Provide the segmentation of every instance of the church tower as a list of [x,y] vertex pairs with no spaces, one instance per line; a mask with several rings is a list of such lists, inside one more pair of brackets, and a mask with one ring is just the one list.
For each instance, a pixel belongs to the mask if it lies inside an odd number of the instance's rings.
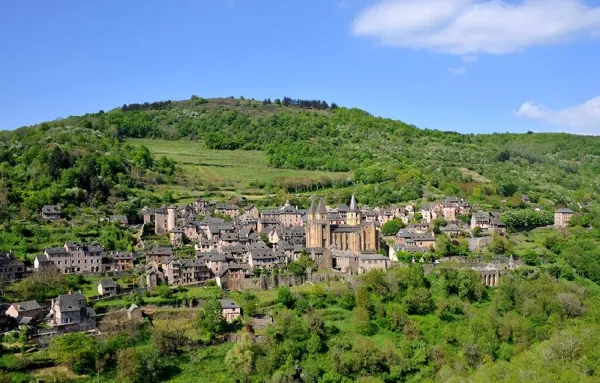
[[327,247],[328,245],[328,235],[324,234],[328,226],[328,213],[323,199],[321,198],[317,203],[314,198],[307,213],[306,242],[306,248]]
[[351,226],[358,226],[361,224],[362,218],[362,214],[358,208],[354,194],[353,194],[351,198],[351,200],[349,208],[347,215],[346,223]]

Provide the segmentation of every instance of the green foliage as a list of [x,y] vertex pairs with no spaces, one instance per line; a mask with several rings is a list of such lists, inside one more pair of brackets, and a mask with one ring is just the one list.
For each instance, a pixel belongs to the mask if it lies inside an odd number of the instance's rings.
[[184,351],[190,340],[180,328],[154,328],[151,335],[152,343],[154,347],[161,356],[179,355]]
[[315,263],[304,252],[298,259],[297,261],[290,262],[287,267],[289,272],[296,276],[302,276],[306,275],[307,269],[310,268],[314,270],[316,267]]
[[117,354],[117,378],[119,382],[128,383],[152,383],[160,381],[160,375],[163,368],[163,364],[156,351],[151,348],[126,348],[128,349],[119,350]]
[[55,297],[60,294],[64,294],[69,291],[69,287],[73,286],[67,279],[65,275],[50,271],[43,271],[34,273],[28,277],[14,284],[10,285],[9,290],[11,293],[15,294],[18,299],[23,301],[28,300],[34,300],[41,301],[45,299],[49,299]]
[[277,301],[285,307],[287,308],[291,308],[294,306],[295,300],[288,286],[281,286],[278,288],[277,295]]
[[381,233],[384,235],[394,235],[401,229],[405,227],[404,223],[399,219],[394,219],[389,221],[382,225],[381,229]]
[[203,309],[198,314],[197,322],[198,328],[206,333],[210,339],[221,333],[225,327],[225,322],[221,314],[222,307],[219,301],[215,298],[206,299]]
[[73,333],[53,338],[50,343],[48,350],[52,358],[61,362],[69,366],[75,372],[79,374],[83,373],[87,373],[95,371],[95,367],[98,343],[94,338],[83,333]]
[[545,226],[553,224],[554,220],[553,212],[543,210],[539,211],[525,209],[521,210],[510,211],[502,215],[501,220],[509,227],[517,229],[530,228],[540,226]]

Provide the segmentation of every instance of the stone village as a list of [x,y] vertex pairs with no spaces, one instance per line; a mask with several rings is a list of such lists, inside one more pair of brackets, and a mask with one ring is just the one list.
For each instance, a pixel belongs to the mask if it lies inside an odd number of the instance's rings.
[[[357,275],[373,270],[385,270],[394,265],[402,265],[397,254],[409,255],[411,262],[421,262],[429,270],[441,262],[453,262],[453,267],[469,268],[480,273],[482,285],[497,286],[502,275],[522,264],[511,257],[498,257],[492,260],[452,257],[435,260],[432,255],[436,245],[433,223],[440,217],[446,225],[439,227],[437,236],[467,239],[470,250],[477,251],[489,244],[493,235],[506,236],[506,227],[497,212],[474,211],[465,200],[454,197],[446,197],[436,203],[429,203],[417,208],[411,204],[386,208],[359,206],[354,194],[347,205],[327,206],[323,198],[313,198],[308,210],[299,209],[288,201],[278,209],[261,211],[253,205],[242,208],[234,204],[216,204],[201,199],[190,204],[142,208],[141,213],[143,220],[143,232],[151,236],[168,238],[169,245],[145,245],[143,241],[137,251],[106,251],[96,243],[82,244],[68,242],[59,247],[46,248],[43,254],[36,256],[31,269],[8,253],[0,253],[0,272],[5,283],[17,281],[32,273],[47,271],[65,274],[106,275],[113,273],[138,273],[140,288],[151,290],[162,284],[174,288],[181,286],[200,286],[211,280],[222,289],[230,291],[261,288],[258,276],[284,269],[287,265],[304,257],[311,260],[316,270],[308,270],[313,276],[318,271],[328,278]],[[14,326],[44,323],[56,333],[93,330],[96,326],[96,313],[79,291],[57,296],[42,308],[41,302],[31,301],[4,304],[0,311],[0,324],[6,331],[9,322]],[[122,293],[114,280],[107,277],[98,283],[98,297],[109,297]],[[241,315],[240,307],[226,299],[221,301],[224,319],[234,320]],[[569,209],[558,209],[554,216],[554,227],[565,228],[574,213]],[[399,220],[403,227],[394,236],[383,239],[380,227],[392,220]],[[41,212],[42,219],[55,220],[61,217],[60,206],[47,206]],[[127,225],[127,217],[113,216],[110,221]],[[132,304],[127,317],[139,315],[139,308]],[[185,256],[180,255],[184,249],[188,249]]]

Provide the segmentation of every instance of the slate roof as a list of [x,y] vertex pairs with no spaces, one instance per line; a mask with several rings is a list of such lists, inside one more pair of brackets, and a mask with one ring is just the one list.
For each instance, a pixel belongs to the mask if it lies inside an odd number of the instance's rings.
[[362,260],[382,260],[389,261],[391,260],[387,257],[380,254],[362,254],[358,257]]
[[231,300],[227,299],[221,299],[219,300],[223,309],[238,309],[241,307]]
[[34,300],[30,300],[30,301],[19,302],[11,304],[12,307],[13,305],[18,312],[24,311],[27,311],[41,309],[41,307],[38,302]]
[[113,280],[110,279],[100,280],[99,285],[100,285],[104,288],[117,288],[117,283]]
[[46,205],[42,207],[42,210],[41,210],[43,214],[54,214],[61,213],[61,209],[60,206],[56,205]]
[[65,312],[78,311],[82,308],[80,305],[80,301],[85,300],[83,296],[80,292],[75,292],[77,293],[59,295],[55,302],[57,303],[59,307],[61,312]]
[[574,213],[574,211],[568,208],[562,208],[555,211],[558,213]]

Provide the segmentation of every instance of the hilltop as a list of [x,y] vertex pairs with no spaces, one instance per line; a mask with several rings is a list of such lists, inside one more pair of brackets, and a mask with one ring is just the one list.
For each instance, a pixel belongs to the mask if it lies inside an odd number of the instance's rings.
[[[29,201],[25,206],[34,210],[47,203],[107,203],[111,207],[129,196],[183,200],[206,194],[223,199],[242,195],[264,205],[281,203],[288,193],[293,193],[299,205],[307,205],[306,194],[323,194],[330,204],[348,200],[353,191],[362,203],[379,205],[438,198],[443,195],[458,195],[490,207],[518,206],[525,193],[534,203],[549,207],[568,206],[577,209],[596,199],[600,188],[600,138],[561,134],[463,134],[424,129],[399,121],[372,116],[367,111],[346,108],[316,100],[255,100],[228,98],[205,99],[193,95],[189,100],[124,105],[109,111],[101,111],[21,128],[1,135],[0,160],[5,165],[0,197],[15,203]],[[91,157],[96,158],[85,177],[74,176]],[[68,199],[64,192],[79,188],[84,195]],[[96,177],[99,182],[86,182]]]

